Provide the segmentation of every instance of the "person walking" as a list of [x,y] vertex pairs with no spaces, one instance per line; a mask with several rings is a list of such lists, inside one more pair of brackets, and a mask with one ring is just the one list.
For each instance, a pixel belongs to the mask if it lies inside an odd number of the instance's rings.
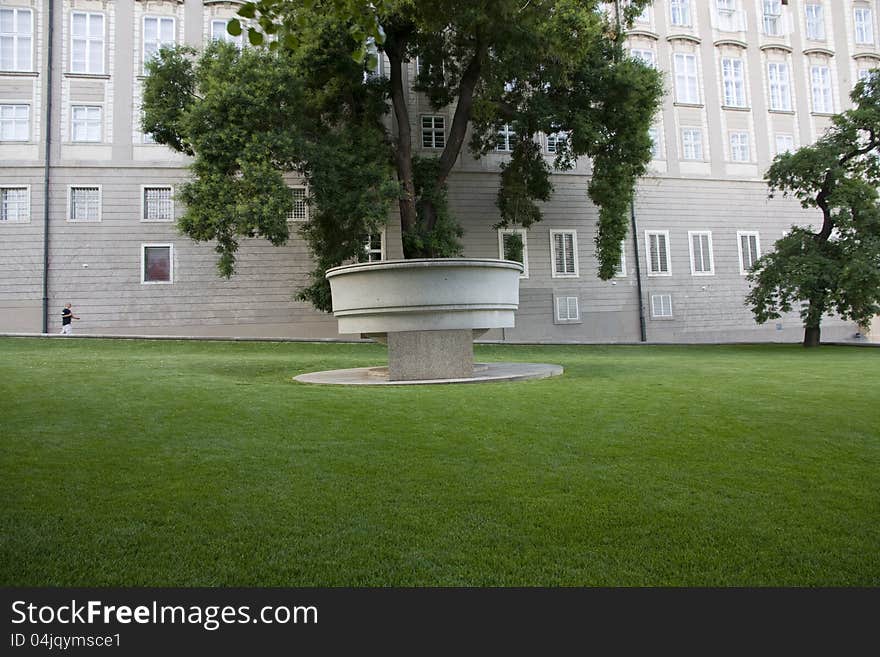
[[72,320],[74,319],[79,320],[80,318],[73,314],[71,303],[67,303],[62,312],[62,322],[61,335],[72,335]]

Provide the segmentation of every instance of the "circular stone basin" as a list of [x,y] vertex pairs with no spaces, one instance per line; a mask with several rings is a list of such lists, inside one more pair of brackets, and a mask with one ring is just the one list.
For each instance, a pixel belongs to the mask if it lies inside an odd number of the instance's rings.
[[523,270],[521,263],[503,260],[468,258],[443,258],[382,261],[340,266],[328,270],[326,275],[331,287],[333,314],[337,318],[339,333],[384,334],[394,332],[505,328],[514,327],[514,312],[518,307],[519,277]]

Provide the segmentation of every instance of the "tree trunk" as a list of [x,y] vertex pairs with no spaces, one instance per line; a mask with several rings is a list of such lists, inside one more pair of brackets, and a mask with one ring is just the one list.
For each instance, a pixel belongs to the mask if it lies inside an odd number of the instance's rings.
[[804,347],[816,347],[820,345],[820,334],[821,330],[819,324],[814,326],[805,326],[805,330],[803,344]]
[[[397,173],[402,189],[399,205],[402,235],[406,234],[414,228],[417,222],[412,154],[412,145],[411,128],[402,75],[403,60],[399,51],[390,40],[386,49],[390,65],[390,73],[391,99],[397,125],[397,141],[395,145],[395,162]],[[418,257],[419,254],[408,253],[406,249],[406,240],[404,240],[404,258]]]

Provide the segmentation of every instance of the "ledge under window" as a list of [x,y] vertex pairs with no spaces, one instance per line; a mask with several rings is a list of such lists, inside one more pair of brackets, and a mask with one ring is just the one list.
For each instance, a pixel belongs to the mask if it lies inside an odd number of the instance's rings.
[[39,77],[39,71],[26,71],[4,70],[0,70],[0,76],[19,77]]
[[81,73],[65,72],[64,75],[65,78],[83,79],[98,79],[109,80],[112,76],[109,74],[103,74]]

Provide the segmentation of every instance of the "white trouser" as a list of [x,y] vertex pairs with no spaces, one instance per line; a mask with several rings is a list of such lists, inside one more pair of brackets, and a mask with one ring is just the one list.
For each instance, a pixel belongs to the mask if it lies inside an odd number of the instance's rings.
[[71,335],[72,333],[72,325],[70,324],[66,324],[68,325],[63,325],[61,329],[61,334],[64,335]]

